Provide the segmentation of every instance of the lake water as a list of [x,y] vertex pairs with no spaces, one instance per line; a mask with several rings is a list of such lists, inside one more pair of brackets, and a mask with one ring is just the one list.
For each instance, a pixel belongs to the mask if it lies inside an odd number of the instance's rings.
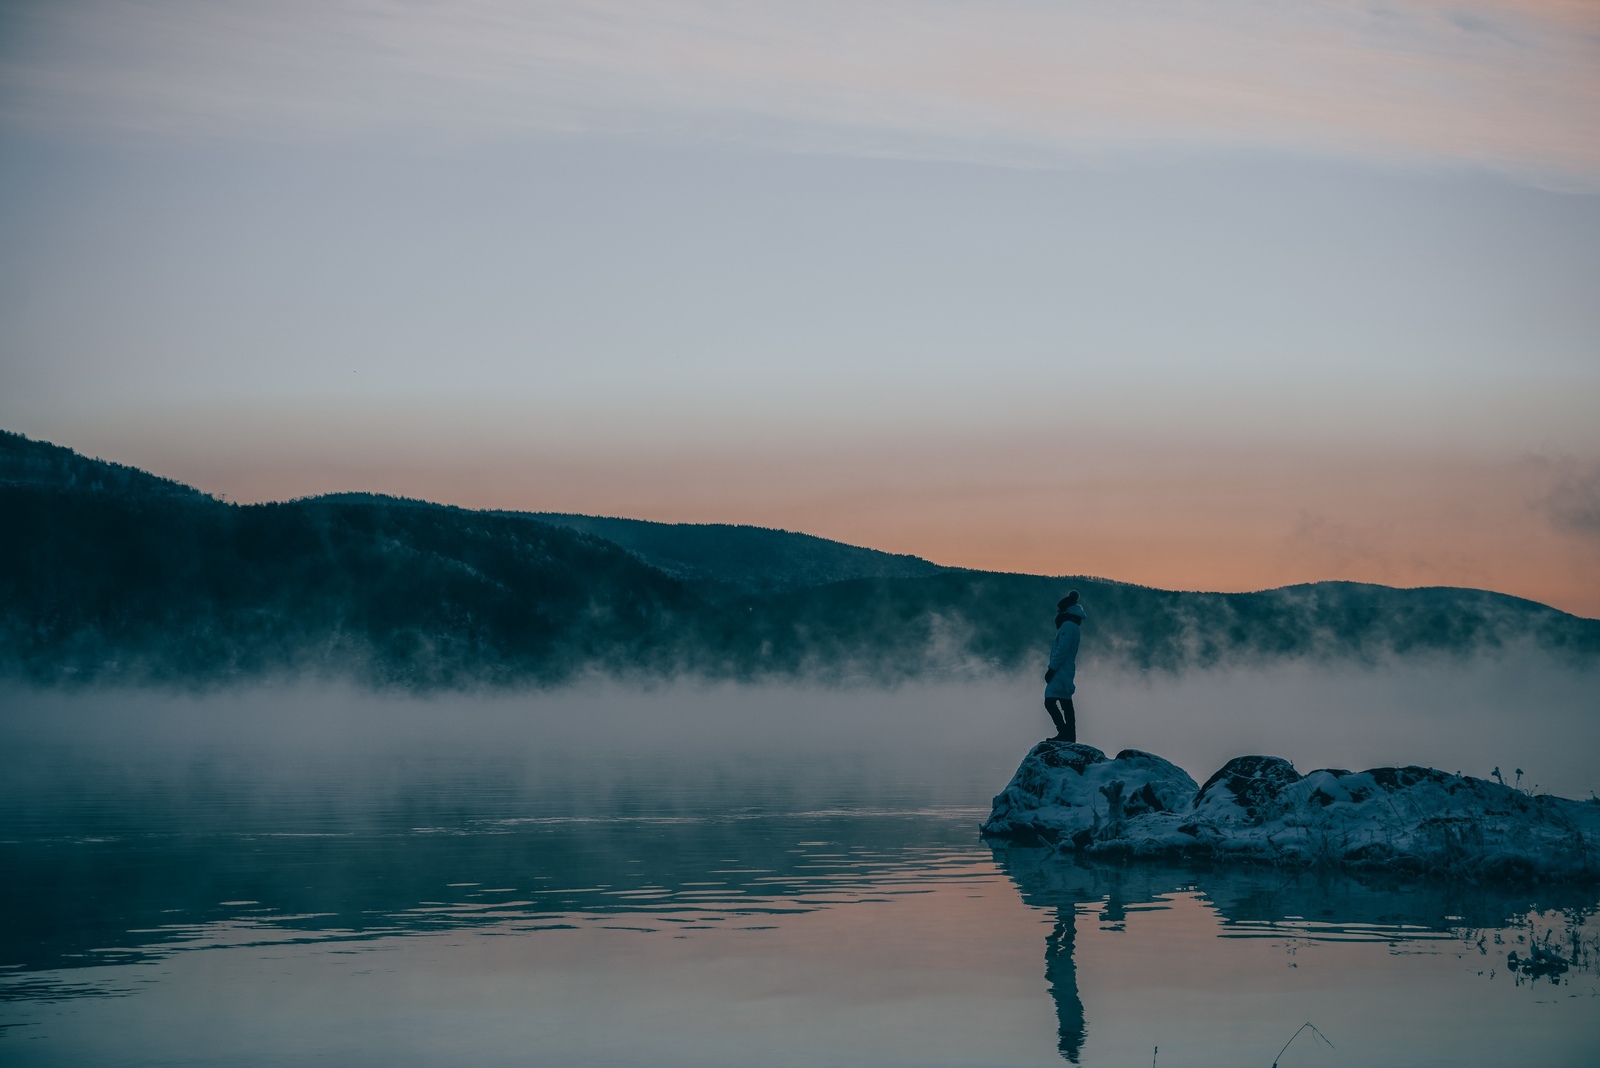
[[[140,698],[110,699],[62,732],[13,732],[0,759],[0,1060],[9,1065],[790,1065],[1269,1065],[1304,1022],[1316,1024],[1292,1043],[1279,1065],[1594,1065],[1600,1057],[1600,894],[1149,866],[1088,867],[1040,850],[986,845],[976,828],[1024,748],[926,745],[912,723],[832,751],[771,732],[723,749],[636,726],[613,743],[473,724],[369,719],[282,707],[283,735],[256,729],[217,699],[195,699],[157,730]],[[1560,956],[1566,969],[1523,970],[1534,944]],[[773,699],[787,717],[805,700]]]

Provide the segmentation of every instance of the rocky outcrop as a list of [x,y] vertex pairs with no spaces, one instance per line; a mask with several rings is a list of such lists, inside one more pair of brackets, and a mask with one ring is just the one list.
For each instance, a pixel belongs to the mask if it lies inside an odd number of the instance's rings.
[[[1175,765],[1155,755],[1136,750],[1123,750],[1113,760],[1092,746],[1048,740],[1034,746],[1005,790],[994,799],[994,808],[982,832],[988,836],[1023,841],[1065,845],[1077,849],[1126,836],[1135,825],[1164,827],[1190,810],[1197,791],[1194,779]],[[1146,817],[1163,817],[1152,822]]]
[[1286,759],[1258,755],[1233,758],[1200,786],[1183,770],[1153,754],[1127,749],[1112,759],[1088,745],[1047,741],[1034,746],[994,805],[981,831],[986,837],[1038,844],[1088,856],[1155,856],[1246,861],[1296,867],[1327,867],[1436,873],[1469,878],[1600,879],[1600,803],[1531,794],[1499,783],[1416,766],[1377,768],[1361,772],[1325,768],[1301,776]]

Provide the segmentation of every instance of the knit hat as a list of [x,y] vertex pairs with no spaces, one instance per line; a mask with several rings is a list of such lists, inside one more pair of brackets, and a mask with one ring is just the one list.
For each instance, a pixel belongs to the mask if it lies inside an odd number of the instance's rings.
[[1073,617],[1081,622],[1087,614],[1079,600],[1079,591],[1072,590],[1058,602],[1058,617]]

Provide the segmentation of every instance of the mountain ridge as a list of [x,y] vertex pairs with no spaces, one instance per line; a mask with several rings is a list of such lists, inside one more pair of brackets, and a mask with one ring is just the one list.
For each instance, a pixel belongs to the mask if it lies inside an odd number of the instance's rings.
[[[529,514],[543,521],[593,534],[620,545],[659,569],[692,584],[713,600],[728,600],[739,596],[775,592],[857,578],[916,578],[954,570],[908,554],[894,554],[798,532],[743,524],[699,523],[667,523],[625,518],[536,512]],[[788,573],[781,573],[771,560],[780,555],[785,558]]]
[[[977,676],[1031,670],[1048,647],[1054,601],[1071,583],[1091,605],[1084,662],[1158,671],[1287,658],[1371,661],[1390,655],[1468,655],[1528,641],[1569,660],[1600,661],[1600,623],[1509,595],[1446,586],[1411,590],[1348,582],[1298,584],[1254,593],[1177,592],[1089,577],[1053,577],[958,569],[791,532],[721,524],[681,524],[462,508],[376,494],[338,494],[253,505],[231,504],[171,480],[0,431],[0,632],[0,676],[33,683],[138,682],[202,686],[277,675],[349,676],[368,684],[439,688],[485,685],[552,685],[594,673],[643,681],[687,673],[715,679],[803,678],[837,683]],[[592,532],[618,532],[633,548]]]

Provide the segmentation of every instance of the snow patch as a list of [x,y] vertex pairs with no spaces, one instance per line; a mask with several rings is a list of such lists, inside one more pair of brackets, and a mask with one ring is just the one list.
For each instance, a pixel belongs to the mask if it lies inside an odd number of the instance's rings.
[[1376,768],[1360,772],[1323,768],[1302,776],[1287,759],[1258,755],[1235,757],[1199,786],[1186,772],[1155,754],[1126,749],[1111,760],[1093,746],[1049,740],[1034,746],[1000,795],[981,831],[987,837],[1042,844],[1082,855],[1227,859],[1301,867],[1319,866],[1442,874],[1469,878],[1600,879],[1600,803],[1532,794],[1498,783],[1417,766]]

